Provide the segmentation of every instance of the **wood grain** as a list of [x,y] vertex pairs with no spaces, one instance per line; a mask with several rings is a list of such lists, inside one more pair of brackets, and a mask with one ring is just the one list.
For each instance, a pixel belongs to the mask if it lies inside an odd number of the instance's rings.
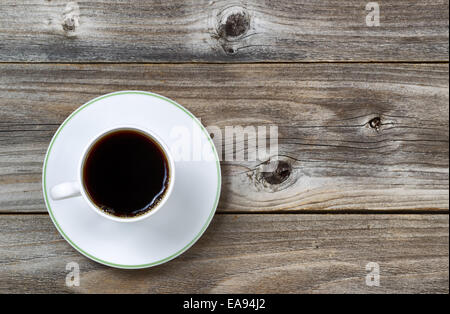
[[362,0],[339,1],[335,0],[288,0],[270,1],[248,0],[197,0],[193,1],[159,0],[114,1],[100,0],[93,1],[41,0],[2,0],[0,4],[0,61],[49,62],[201,62],[306,61],[448,61],[449,49],[449,0],[390,0],[380,2],[380,27],[370,27],[366,26],[366,4],[370,1]]
[[[109,268],[88,260],[73,249],[59,235],[47,215],[1,215],[0,220],[0,293],[27,292],[41,293],[70,292],[113,293],[307,293],[448,293],[449,281],[449,223],[448,215],[217,215],[203,237],[187,252],[169,263],[145,270],[120,270]],[[79,262],[81,278],[79,287],[66,288],[66,264],[70,262]],[[370,287],[365,285],[367,272],[365,267],[370,261],[380,264],[380,287]]]
[[[348,211],[376,210],[387,211],[449,211],[449,129],[449,84],[447,64],[364,64],[274,64],[218,65],[201,64],[159,65],[98,65],[2,64],[0,70],[0,212],[45,212],[41,194],[41,167],[47,146],[58,125],[74,110],[83,103],[102,94],[118,90],[147,90],[166,95],[188,108],[207,126],[218,126],[223,132],[223,142],[233,136],[224,132],[226,126],[278,126],[278,153],[255,161],[222,161],[223,186],[219,212]],[[225,153],[225,144],[220,145],[216,136],[217,147]],[[245,139],[245,156],[249,150]]]

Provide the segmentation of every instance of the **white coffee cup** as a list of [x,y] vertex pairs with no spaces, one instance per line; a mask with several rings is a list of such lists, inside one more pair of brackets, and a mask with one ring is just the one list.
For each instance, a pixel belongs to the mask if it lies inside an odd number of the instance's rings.
[[[174,186],[175,178],[175,167],[173,159],[167,146],[157,135],[150,131],[139,126],[125,125],[122,125],[103,131],[91,140],[84,150],[79,162],[78,171],[78,177],[76,181],[61,183],[51,188],[50,195],[53,200],[60,200],[75,197],[83,197],[87,204],[97,213],[105,218],[119,222],[136,222],[147,218],[155,214],[160,209],[161,209],[169,198]],[[129,130],[136,131],[148,137],[159,145],[167,159],[169,171],[169,182],[165,192],[161,200],[151,209],[146,213],[133,217],[120,217],[107,213],[97,206],[91,199],[88,194],[84,183],[83,172],[85,161],[92,147],[101,139],[112,132],[120,131],[123,130]]]

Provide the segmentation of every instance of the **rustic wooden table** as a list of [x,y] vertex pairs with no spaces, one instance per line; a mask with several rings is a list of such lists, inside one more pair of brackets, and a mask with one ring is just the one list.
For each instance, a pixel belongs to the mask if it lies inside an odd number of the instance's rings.
[[[449,65],[449,0],[392,0],[380,2],[380,25],[375,26],[366,9],[367,0],[290,0],[268,1],[257,0],[121,1],[1,0],[0,5],[0,293],[40,292],[221,293],[415,293],[449,292]],[[147,90],[166,95],[187,107],[207,125],[279,126],[279,157],[255,162],[222,162],[223,187],[218,211],[205,235],[185,254],[166,264],[146,270],[130,271],[109,268],[86,259],[69,246],[56,231],[46,212],[41,192],[41,168],[48,143],[61,122],[77,107],[100,94],[127,89]],[[66,287],[66,263],[79,263],[81,279],[79,286]],[[380,286],[366,285],[367,263],[376,262],[380,268]]]

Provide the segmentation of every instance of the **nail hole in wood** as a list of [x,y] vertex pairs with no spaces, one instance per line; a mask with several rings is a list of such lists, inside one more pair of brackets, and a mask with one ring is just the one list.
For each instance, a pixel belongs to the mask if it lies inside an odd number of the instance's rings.
[[226,50],[228,54],[235,54],[236,52],[236,50],[234,48],[230,47],[231,48],[227,48],[227,50]]

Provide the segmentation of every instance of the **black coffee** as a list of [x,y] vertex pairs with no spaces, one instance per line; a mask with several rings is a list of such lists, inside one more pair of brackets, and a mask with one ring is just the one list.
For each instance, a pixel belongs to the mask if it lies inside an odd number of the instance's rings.
[[131,130],[119,130],[108,134],[97,141],[91,148],[85,160],[83,171],[83,182],[88,195],[99,208],[110,214],[121,217],[134,217],[148,212],[159,203],[167,189],[169,181],[169,167],[167,159],[161,147],[149,137],[140,132]]

